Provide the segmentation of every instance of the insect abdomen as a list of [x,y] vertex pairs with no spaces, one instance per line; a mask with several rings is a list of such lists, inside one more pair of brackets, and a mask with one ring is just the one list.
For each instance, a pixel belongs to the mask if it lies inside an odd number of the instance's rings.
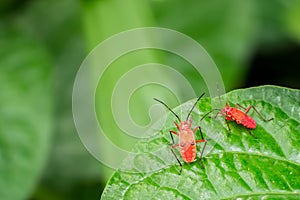
[[189,163],[194,161],[196,156],[196,145],[189,145],[189,147],[187,148],[181,148],[180,151],[182,158],[185,162]]
[[255,120],[251,117],[247,115],[246,115],[242,123],[243,125],[244,126],[250,129],[255,129],[256,128],[256,124]]
[[229,118],[234,121],[236,121],[236,123],[241,124],[247,128],[251,129],[255,129],[256,127],[256,123],[253,118],[249,116],[245,113],[237,109],[233,108],[228,113],[228,118]]

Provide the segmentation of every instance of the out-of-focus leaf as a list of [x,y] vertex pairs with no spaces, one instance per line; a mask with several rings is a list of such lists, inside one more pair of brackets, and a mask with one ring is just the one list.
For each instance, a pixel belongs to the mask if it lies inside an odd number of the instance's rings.
[[[80,2],[71,0],[53,2],[49,0],[41,1],[38,0],[29,2],[27,9],[17,19],[18,25],[29,34],[33,36],[47,47],[52,57],[54,65],[54,97],[55,105],[54,109],[55,119],[55,135],[50,158],[46,169],[41,187],[37,193],[44,198],[50,193],[53,195],[63,195],[62,199],[73,198],[65,194],[74,188],[74,193],[79,190],[76,188],[83,182],[101,182],[99,164],[86,150],[80,141],[75,128],[72,113],[72,90],[75,77],[78,69],[85,56],[85,45],[83,39],[83,34],[81,20],[81,11]],[[81,191],[81,195],[85,192]]]
[[[266,118],[274,117],[274,121],[264,122],[252,111],[248,113],[257,121],[257,128],[252,131],[258,139],[253,138],[244,127],[237,125],[233,122],[229,122],[231,129],[231,135],[227,136],[227,127],[222,116],[215,119],[209,118],[199,121],[204,114],[212,109],[211,104],[211,99],[207,98],[202,99],[193,113],[194,125],[200,125],[205,134],[205,138],[210,138],[207,148],[209,152],[205,154],[203,161],[204,169],[197,161],[189,164],[184,163],[182,174],[178,175],[179,166],[173,157],[167,145],[170,141],[168,131],[175,128],[173,124],[174,117],[170,113],[164,129],[147,139],[140,141],[135,148],[137,155],[124,165],[128,168],[131,167],[137,173],[130,173],[122,171],[123,167],[113,175],[103,192],[102,199],[233,199],[300,199],[300,148],[299,144],[300,138],[300,100],[300,91],[291,89],[272,86],[258,87],[233,91],[221,97],[232,105],[238,103],[246,107],[252,105]],[[182,109],[186,114],[192,104],[189,102],[175,109],[175,113]],[[148,173],[143,173],[144,169],[154,169],[160,165],[162,169]],[[219,98],[213,99],[218,102]]]
[[271,51],[279,47],[279,49],[283,43],[287,40],[287,34],[283,27],[284,26],[283,22],[284,22],[282,18],[286,9],[286,3],[283,1],[279,0],[275,0],[271,2],[256,0],[258,12],[257,10],[257,16],[255,16],[259,19],[258,23],[257,36],[260,46],[258,47],[264,50],[271,50]]
[[[230,89],[235,87],[243,81],[247,71],[246,61],[253,50],[254,44],[257,40],[256,34],[259,20],[256,16],[258,12],[256,1],[240,1],[236,0],[222,1],[215,0],[207,1],[198,1],[196,0],[187,2],[176,0],[174,1],[152,1],[153,10],[155,14],[158,26],[161,26],[177,30],[188,35],[198,41],[208,52],[212,57],[214,61],[217,65],[222,75],[226,88]],[[173,57],[173,65],[178,67],[187,76],[194,80],[193,85],[197,85],[197,89],[202,86],[199,83],[199,79],[191,69],[185,65],[187,64]]]
[[52,105],[53,101],[52,97],[53,93],[51,81],[51,69],[49,59],[44,49],[31,38],[27,36],[18,29],[12,28],[8,25],[0,24],[0,108],[0,187],[0,199],[13,200],[26,199],[34,188],[41,174],[41,171],[48,157],[48,153],[52,128]]
[[[110,1],[101,1],[85,2],[84,7],[84,24],[87,44],[90,50],[101,42],[107,39],[113,35],[130,29],[149,26],[154,24],[150,9],[149,2],[145,1],[133,0],[127,1],[114,0]],[[153,50],[143,50],[134,52],[121,56],[110,65],[99,81],[96,96],[96,106],[98,119],[105,133],[115,133],[105,135],[114,143],[124,149],[129,149],[136,142],[136,138],[131,137],[124,133],[115,121],[115,119],[111,110],[112,95],[116,86],[118,85],[118,81],[129,71],[135,67],[147,63],[162,63],[159,55]],[[134,85],[144,92],[137,92],[133,95],[130,95],[130,100],[125,98],[131,88],[126,88],[126,90],[118,93],[118,99],[123,99],[124,109],[119,111],[124,113],[129,109],[132,117],[138,125],[149,123],[149,116],[144,112],[151,104],[151,98],[150,91],[154,91],[162,96],[171,95],[155,85],[152,87],[142,87],[142,85]],[[176,81],[164,74],[158,69],[150,70],[146,70],[133,80],[129,80],[126,84],[131,81],[138,83],[143,81],[143,75],[148,81],[152,77],[160,77],[168,80],[176,85]],[[119,155],[114,155],[107,148],[104,160],[113,159],[119,159]],[[104,177],[109,178],[112,172],[111,169],[101,168],[105,170]],[[103,59],[106,55],[98,55],[98,59]],[[145,36],[144,40],[150,40]],[[94,66],[97,67],[105,67],[103,66]],[[137,124],[130,124],[134,126]]]
[[290,1],[288,6],[289,6],[285,13],[285,20],[287,27],[286,27],[289,32],[293,37],[299,41],[300,41],[300,27],[299,23],[300,15],[300,1],[296,1],[298,0],[294,1]]

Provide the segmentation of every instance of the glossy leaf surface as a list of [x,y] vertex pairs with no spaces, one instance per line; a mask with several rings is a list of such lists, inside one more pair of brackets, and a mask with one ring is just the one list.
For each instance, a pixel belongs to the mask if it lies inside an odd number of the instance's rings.
[[[113,175],[102,195],[102,199],[213,199],[300,199],[300,193],[300,117],[300,91],[272,86],[265,86],[233,91],[221,97],[223,102],[228,102],[233,106],[236,102],[246,107],[252,105],[266,118],[274,117],[274,121],[266,122],[262,121],[252,110],[248,113],[257,121],[257,128],[251,132],[259,139],[253,138],[245,128],[233,122],[229,122],[232,131],[228,137],[227,127],[222,116],[215,118],[206,118],[200,122],[200,117],[212,109],[210,98],[202,99],[193,113],[194,125],[199,123],[206,138],[210,138],[208,145],[204,153],[205,157],[203,160],[204,168],[199,164],[199,160],[189,164],[184,163],[182,174],[178,174],[179,166],[175,159],[170,152],[168,145],[170,138],[168,131],[175,128],[173,124],[174,116],[168,115],[164,130],[137,144],[135,149],[137,153],[135,157],[131,158],[131,162],[127,162],[127,168],[131,168],[137,173],[130,173],[119,170]],[[179,107],[184,111],[182,116],[185,116],[193,102],[189,102]],[[156,169],[158,165],[162,168],[148,173],[144,172],[146,167]],[[197,150],[201,150],[203,144],[199,144]],[[213,102],[219,102],[219,98],[214,98]],[[158,151],[164,147],[166,151]],[[179,108],[174,111],[179,113]]]

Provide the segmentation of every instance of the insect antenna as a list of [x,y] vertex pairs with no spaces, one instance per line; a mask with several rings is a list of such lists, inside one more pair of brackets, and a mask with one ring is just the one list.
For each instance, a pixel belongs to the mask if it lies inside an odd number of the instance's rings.
[[157,101],[165,106],[168,110],[172,112],[179,121],[180,123],[181,121],[181,120],[177,114],[168,106],[163,102],[161,100],[154,98],[152,98],[156,101]]
[[186,121],[188,121],[188,119],[192,111],[201,98],[206,94],[204,93],[200,95],[194,104],[187,116]]
[[215,108],[217,109],[213,109],[206,113],[200,120],[201,121],[208,115],[214,111],[220,111],[222,109]]

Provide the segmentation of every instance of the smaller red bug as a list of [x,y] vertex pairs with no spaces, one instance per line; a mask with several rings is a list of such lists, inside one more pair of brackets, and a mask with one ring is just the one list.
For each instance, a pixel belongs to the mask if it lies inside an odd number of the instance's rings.
[[[171,150],[176,159],[180,166],[180,169],[179,174],[181,174],[182,170],[182,165],[178,158],[173,150],[174,148],[179,147],[180,149],[180,153],[184,162],[189,163],[194,162],[196,155],[196,143],[199,143],[204,142],[204,144],[200,157],[200,163],[202,158],[204,150],[206,146],[207,140],[204,140],[204,139],[200,126],[196,126],[193,130],[191,129],[192,123],[192,119],[188,120],[191,113],[194,108],[199,100],[203,97],[205,93],[203,93],[196,101],[195,103],[188,114],[186,120],[182,121],[174,111],[162,101],[155,98],[153,99],[164,105],[168,110],[172,112],[179,121],[180,125],[175,121],[174,122],[174,123],[177,128],[179,132],[178,134],[176,131],[170,130],[170,134],[172,139]],[[195,139],[194,135],[197,130],[198,129],[199,129],[201,136],[202,140],[195,140]],[[179,143],[175,145],[174,139],[172,134],[176,134],[179,138]]]
[[[212,110],[208,113],[203,116],[201,120],[205,117],[210,113],[216,110],[220,110],[216,115],[211,118],[216,118],[220,113],[224,118],[225,116],[225,121],[227,125],[228,129],[228,134],[229,136],[231,131],[230,129],[230,125],[229,127],[228,121],[234,121],[238,124],[240,124],[245,127],[246,127],[250,135],[251,135],[255,138],[258,138],[248,129],[255,129],[256,127],[256,123],[254,119],[247,114],[250,110],[251,109],[253,109],[263,121],[267,122],[273,120],[273,118],[267,119],[266,119],[259,113],[257,109],[253,106],[252,105],[247,108],[244,107],[237,103],[236,105],[235,103],[235,107],[231,107],[228,102],[227,102],[225,107],[221,109],[214,109]],[[240,107],[245,110],[244,111],[240,110],[239,107]]]

